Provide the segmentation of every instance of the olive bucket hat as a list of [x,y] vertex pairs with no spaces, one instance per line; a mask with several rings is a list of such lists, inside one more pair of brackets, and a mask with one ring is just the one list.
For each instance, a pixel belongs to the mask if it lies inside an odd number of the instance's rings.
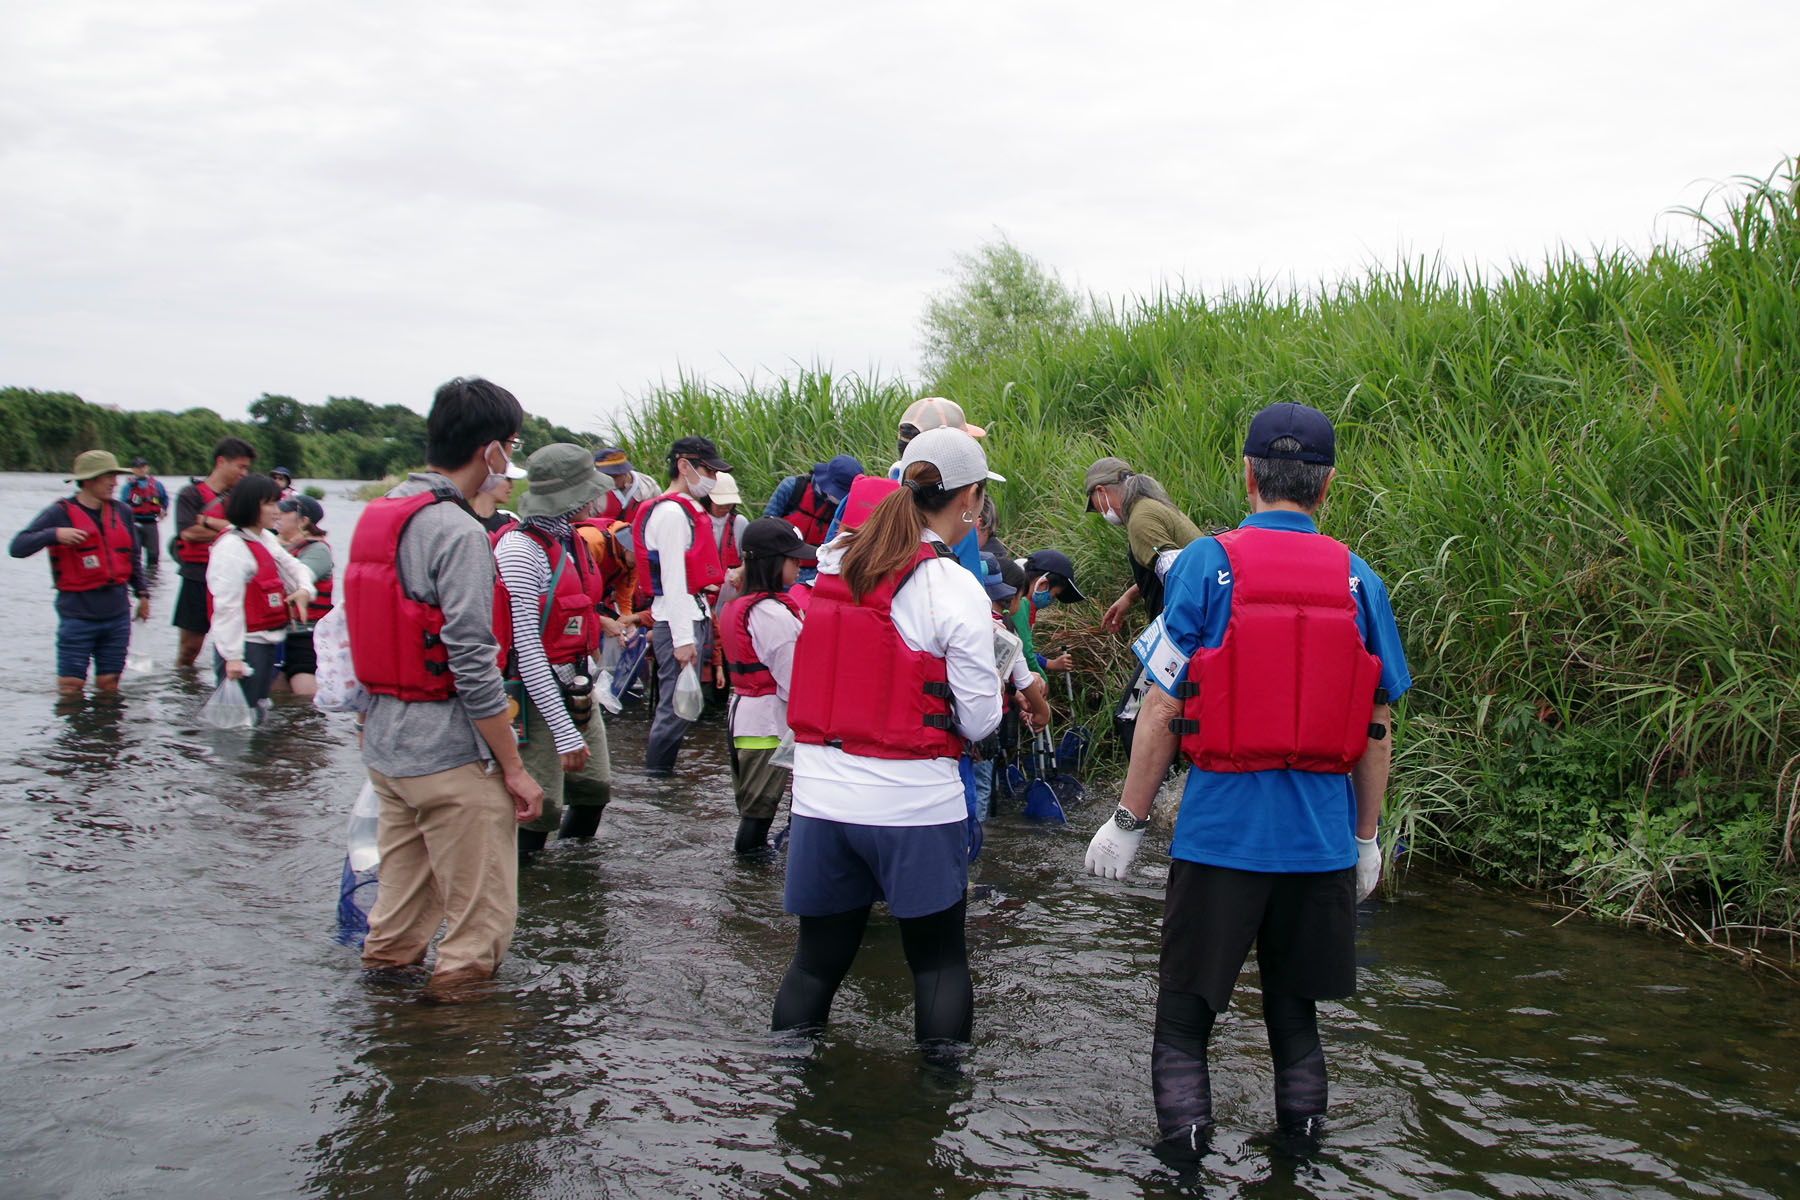
[[575,512],[605,493],[609,488],[594,465],[592,452],[588,448],[566,443],[553,443],[539,449],[530,455],[525,468],[530,490],[515,504],[520,517],[555,517]]
[[78,455],[74,462],[69,482],[84,482],[101,475],[116,475],[126,473],[112,453],[104,450],[89,450]]

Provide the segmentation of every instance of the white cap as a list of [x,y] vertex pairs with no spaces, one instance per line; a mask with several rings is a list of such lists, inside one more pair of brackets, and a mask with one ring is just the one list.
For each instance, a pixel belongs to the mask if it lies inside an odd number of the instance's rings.
[[967,422],[963,409],[957,402],[941,397],[926,397],[916,401],[907,408],[901,418],[901,425],[912,425],[921,432],[937,428],[959,428],[977,438],[985,436],[985,429]]
[[961,429],[950,427],[941,427],[923,431],[910,441],[901,462],[902,478],[907,468],[915,463],[924,462],[938,468],[943,488],[956,490],[984,479],[1005,482],[1004,477],[989,471],[985,454],[979,442]]
[[734,505],[742,500],[733,475],[729,472],[717,472],[714,486],[707,499],[718,505]]

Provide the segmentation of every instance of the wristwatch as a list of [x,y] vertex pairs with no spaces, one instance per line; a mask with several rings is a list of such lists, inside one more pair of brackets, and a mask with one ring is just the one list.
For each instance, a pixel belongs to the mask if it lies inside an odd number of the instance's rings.
[[1150,814],[1140,819],[1129,812],[1123,805],[1118,805],[1113,816],[1113,821],[1123,832],[1137,832],[1146,828],[1150,820]]

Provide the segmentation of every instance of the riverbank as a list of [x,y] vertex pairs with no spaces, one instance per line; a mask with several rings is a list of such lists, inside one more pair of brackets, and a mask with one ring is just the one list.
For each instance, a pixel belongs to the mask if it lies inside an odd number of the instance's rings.
[[[1119,536],[1083,512],[1080,472],[1099,454],[1117,454],[1159,479],[1201,527],[1235,524],[1243,509],[1238,449],[1248,415],[1271,400],[1296,399],[1324,409],[1340,427],[1339,478],[1321,525],[1372,563],[1391,586],[1416,685],[1401,708],[1384,838],[1415,856],[1446,859],[1591,912],[1795,966],[1800,887],[1793,851],[1800,810],[1800,368],[1800,214],[1793,163],[1785,172],[1748,188],[1693,249],[1567,255],[1491,278],[1463,278],[1434,265],[1402,264],[1301,296],[1259,288],[1219,297],[1166,293],[1005,358],[953,363],[927,389],[955,397],[989,432],[1005,541],[1021,551],[1054,544],[1075,558],[1085,592],[1105,602],[1126,584]],[[709,387],[690,380],[649,396],[616,432],[637,458],[651,461],[680,433],[710,433],[736,465],[746,496],[765,497],[780,476],[846,450],[878,469],[892,457],[896,416],[916,392],[901,383],[809,373],[763,386]],[[1096,605],[1049,618],[1078,647],[1086,717],[1097,728],[1125,660],[1124,640],[1095,634]]]

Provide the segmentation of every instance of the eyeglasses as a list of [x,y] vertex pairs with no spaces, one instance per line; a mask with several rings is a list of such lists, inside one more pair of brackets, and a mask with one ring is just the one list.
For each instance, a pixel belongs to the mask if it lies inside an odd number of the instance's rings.
[[516,454],[521,450],[523,444],[522,437],[513,437],[507,445],[508,454]]

